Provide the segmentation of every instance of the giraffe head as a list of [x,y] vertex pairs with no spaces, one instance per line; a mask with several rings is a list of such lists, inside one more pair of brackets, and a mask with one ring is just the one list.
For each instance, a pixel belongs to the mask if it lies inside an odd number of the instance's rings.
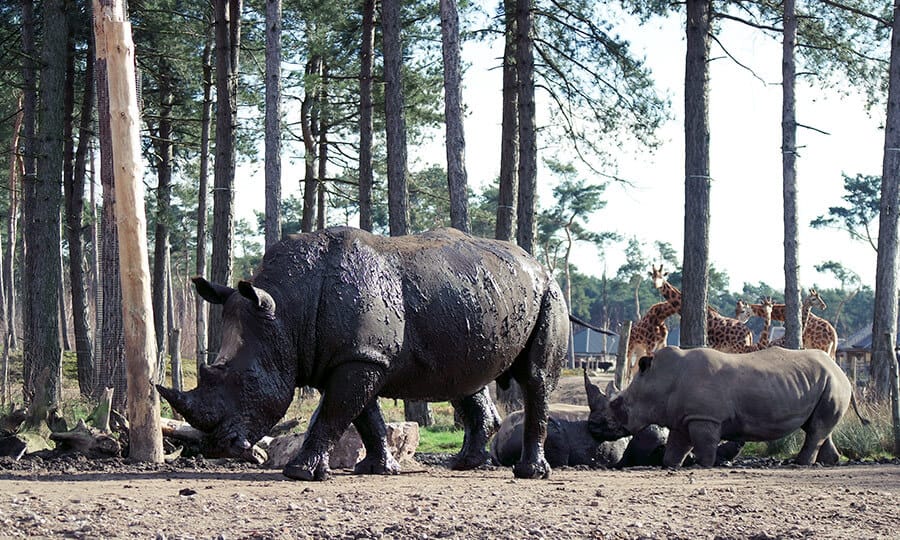
[[807,297],[803,302],[803,307],[815,307],[821,310],[827,309],[827,305],[824,301],[820,296],[817,290],[811,288]]
[[658,270],[655,265],[651,265],[652,271],[650,272],[651,280],[652,285],[657,289],[661,289],[666,280],[668,273],[663,271],[663,266],[661,263]]
[[767,297],[761,299],[760,303],[762,307],[764,314],[764,318],[771,321],[774,304],[774,300],[769,296],[765,296]]
[[735,318],[742,323],[746,324],[749,319],[753,316],[753,310],[750,304],[746,303],[742,299],[738,299],[735,310]]

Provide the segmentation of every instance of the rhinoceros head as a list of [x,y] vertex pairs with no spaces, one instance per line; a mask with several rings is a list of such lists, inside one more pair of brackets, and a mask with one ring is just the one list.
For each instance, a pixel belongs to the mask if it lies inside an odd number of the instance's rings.
[[605,393],[598,387],[591,382],[585,369],[584,374],[585,389],[587,394],[590,413],[588,420],[588,429],[597,440],[612,441],[629,435],[622,424],[617,421],[610,406],[610,402],[618,391],[615,386],[613,381],[609,382]]
[[193,280],[199,294],[210,303],[223,304],[223,338],[217,358],[213,364],[200,366],[197,387],[187,393],[157,385],[161,396],[194,427],[208,434],[212,448],[217,454],[235,457],[246,456],[252,445],[270,430],[285,413],[291,401],[296,377],[296,359],[284,360],[285,335],[280,322],[276,316],[275,301],[266,291],[255,287],[248,282],[240,282],[237,290],[209,282],[197,276]]

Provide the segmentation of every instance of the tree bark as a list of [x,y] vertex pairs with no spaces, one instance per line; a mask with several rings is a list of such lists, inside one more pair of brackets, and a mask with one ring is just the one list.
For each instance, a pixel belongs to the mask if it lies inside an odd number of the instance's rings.
[[321,80],[318,93],[317,102],[319,104],[317,122],[318,129],[317,140],[318,157],[317,190],[318,199],[317,204],[317,229],[321,230],[325,228],[327,221],[326,196],[327,162],[328,144],[328,121],[326,107],[328,96],[328,66],[323,59],[321,70]]
[[534,254],[535,220],[537,177],[537,148],[534,91],[534,61],[532,27],[534,18],[533,11],[533,0],[517,0],[516,27],[517,43],[516,54],[519,144],[517,222],[517,244],[529,253]]
[[[23,94],[22,155],[22,173],[21,184],[23,199],[26,179],[33,180],[36,174],[37,139],[36,135],[37,115],[37,106],[36,59],[38,55],[35,43],[35,25],[33,0],[21,0],[22,12],[22,50],[23,54],[22,67]],[[14,233],[17,212],[13,212],[13,206],[17,206],[18,199],[15,192],[11,192],[12,196],[10,214],[12,218],[8,233],[8,252],[10,257],[9,268],[10,275],[14,274],[14,258],[16,237]],[[18,348],[15,323],[17,302],[13,301],[9,305],[9,325],[11,348]],[[10,297],[14,298],[12,291],[13,277],[7,282],[10,289]],[[23,252],[26,247],[23,242]]]
[[63,170],[66,37],[69,33],[65,0],[48,0],[43,3],[43,32],[58,39],[44,39],[41,54],[39,129],[39,153],[35,176],[26,176],[24,184],[25,240],[25,343],[23,360],[24,394],[29,405],[29,427],[36,427],[46,419],[47,411],[59,401],[61,386],[61,353],[59,341],[59,313],[58,308],[60,281],[60,231],[61,183]]
[[785,300],[785,343],[788,348],[797,349],[802,348],[801,295],[799,280],[799,231],[798,224],[796,162],[796,114],[795,83],[796,79],[795,54],[797,35],[797,22],[794,0],[784,0],[783,9],[783,48],[782,71],[783,79],[782,134],[784,248]]
[[516,23],[516,0],[504,0],[505,42],[503,62],[502,93],[502,117],[498,205],[495,232],[495,239],[513,241],[515,237],[516,209],[518,185],[517,173],[519,156],[518,121],[517,113],[518,107],[518,84],[517,69],[515,57],[517,44]]
[[[203,83],[203,101],[201,113],[200,166],[198,193],[197,233],[196,256],[196,275],[205,277],[207,268],[207,210],[209,163],[209,152],[212,103],[211,95],[213,86],[212,75],[212,37],[207,34],[207,40],[204,47],[202,61]],[[207,345],[208,317],[208,309],[207,304],[199,295],[195,295],[196,325],[196,361],[198,374],[201,364],[206,363],[208,349]]]
[[19,144],[24,115],[23,104],[23,94],[20,92],[17,102],[17,113],[14,120],[10,148],[9,195],[10,203],[8,221],[7,251],[3,259],[3,276],[5,291],[6,304],[4,308],[2,327],[0,333],[3,337],[2,368],[2,394],[0,394],[0,406],[5,408],[10,399],[9,374],[9,346],[12,339],[12,322],[6,319],[15,310],[9,306],[14,305],[13,294],[13,287],[11,286],[13,253],[16,245],[13,240],[16,220],[14,215],[17,211],[17,191],[19,183],[19,175],[22,162],[19,156]]
[[465,164],[465,142],[462,113],[460,52],[458,7],[456,0],[440,0],[444,80],[446,139],[446,147],[451,226],[468,233],[467,174]]
[[894,1],[889,72],[889,84],[887,105],[879,222],[875,296],[872,334],[873,338],[872,373],[876,394],[884,399],[889,396],[891,364],[897,362],[895,351],[887,350],[886,340],[881,336],[897,336],[898,298],[898,281],[897,277],[898,255],[898,202],[900,198],[900,1]]
[[102,321],[101,332],[101,350],[98,360],[97,379],[93,386],[95,394],[109,387],[113,387],[113,409],[119,412],[125,412],[125,402],[127,398],[126,377],[124,354],[124,335],[122,319],[122,297],[120,276],[118,234],[116,222],[116,203],[115,182],[112,159],[112,139],[110,121],[105,27],[100,23],[104,17],[113,20],[124,20],[123,6],[116,0],[94,0],[94,40],[96,51],[95,65],[97,92],[100,157],[100,174],[102,189],[102,196],[99,267],[101,276],[100,303],[97,314],[98,320]]
[[160,407],[158,395],[151,381],[155,378],[157,350],[152,319],[151,283],[147,247],[142,176],[143,172],[139,131],[140,121],[135,83],[134,50],[131,34],[131,25],[126,21],[108,20],[99,23],[106,27],[108,62],[110,118],[113,141],[113,158],[116,172],[117,226],[121,240],[120,266],[128,270],[122,281],[123,316],[127,365],[127,408],[129,424],[129,460],[158,463],[163,461],[162,440],[159,419]]
[[706,346],[706,321],[708,290],[709,203],[710,195],[708,96],[709,74],[708,69],[711,0],[688,0],[686,29],[687,43],[685,81],[685,201],[683,283],[683,300],[681,324],[681,346],[687,348]]
[[372,231],[372,193],[374,178],[372,163],[374,125],[373,120],[373,99],[372,95],[375,28],[374,20],[375,16],[375,0],[363,0],[362,40],[360,58],[360,89],[359,128],[360,136],[359,173],[359,227],[364,230]]
[[167,310],[167,293],[166,286],[168,278],[169,224],[171,217],[171,185],[174,154],[172,113],[174,100],[173,82],[168,75],[173,69],[163,60],[159,66],[158,84],[159,88],[159,119],[153,143],[155,154],[157,178],[157,200],[154,242],[154,258],[152,292],[152,310],[159,364],[164,365],[167,330],[166,318]]
[[[234,203],[233,195],[236,154],[234,137],[237,124],[237,84],[239,53],[241,0],[216,0],[216,73],[217,103],[216,158],[214,176],[213,244],[211,270],[212,281],[221,284],[231,284],[233,271]],[[215,361],[222,338],[222,305],[211,305],[209,311],[208,345],[210,350],[208,357],[209,362]]]
[[[317,109],[316,102],[318,95],[316,84],[305,89],[305,94],[301,107],[301,126],[304,145],[304,201],[301,219],[301,232],[311,232],[315,223],[317,183],[315,166],[316,154],[316,140],[315,135],[317,119]],[[316,75],[315,79],[320,79],[322,62],[320,57],[315,56],[306,63],[306,77],[307,85],[313,79],[312,75]]]
[[92,135],[94,88],[94,52],[93,39],[89,36],[87,53],[85,59],[84,87],[81,106],[78,142],[74,157],[72,174],[64,179],[64,186],[66,210],[66,234],[69,247],[69,273],[79,388],[82,395],[88,397],[93,396],[94,366],[93,340],[88,290],[85,278],[85,266],[83,224],[87,153]]
[[266,0],[266,23],[265,126],[265,249],[269,248],[281,239],[281,132],[280,128],[281,110],[281,32],[282,0]]
[[402,84],[402,47],[400,33],[400,0],[384,0],[382,4],[384,55],[385,99],[388,193],[389,227],[391,236],[400,236],[408,234],[409,212],[406,130],[404,107],[404,96]]

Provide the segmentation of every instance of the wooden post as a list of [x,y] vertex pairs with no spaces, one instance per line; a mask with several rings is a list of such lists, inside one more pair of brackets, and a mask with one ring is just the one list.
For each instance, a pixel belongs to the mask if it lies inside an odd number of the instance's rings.
[[890,370],[891,406],[894,441],[894,455],[900,455],[900,366],[898,366],[897,350],[896,350],[893,337],[890,333],[885,333],[885,337],[887,344],[887,350],[891,356],[889,363]]
[[140,118],[137,103],[134,48],[130,23],[112,16],[100,9],[95,9],[95,17],[100,17],[106,43],[110,116],[115,177],[116,217],[120,246],[121,281],[127,381],[127,410],[130,427],[130,460],[159,463],[163,461],[159,397],[152,383],[156,374],[156,343],[151,304],[149,263],[146,242],[146,228],[139,129]]
[[624,380],[629,367],[626,363],[630,360],[626,356],[630,337],[630,333],[632,326],[632,321],[625,320],[619,333],[618,349],[616,359],[616,365],[614,379],[616,387],[623,389],[628,381]]

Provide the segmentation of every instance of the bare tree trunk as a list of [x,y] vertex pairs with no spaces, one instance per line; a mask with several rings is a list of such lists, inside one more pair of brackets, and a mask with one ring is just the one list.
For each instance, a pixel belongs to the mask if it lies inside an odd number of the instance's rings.
[[71,291],[73,321],[77,362],[79,387],[82,395],[88,397],[93,395],[93,384],[95,367],[88,290],[85,279],[85,267],[83,225],[85,184],[87,155],[92,135],[94,88],[94,50],[92,37],[89,37],[85,63],[84,86],[80,117],[80,122],[77,148],[75,152],[72,175],[64,179],[64,187],[66,206],[66,234],[69,246],[69,276]]
[[359,225],[362,230],[372,231],[372,194],[374,178],[372,164],[373,140],[373,114],[372,91],[373,75],[375,0],[363,0],[362,44],[361,48],[359,129],[360,135],[359,178]]
[[[196,253],[196,275],[205,277],[207,266],[207,199],[208,195],[209,155],[210,132],[212,101],[211,97],[213,84],[212,79],[212,38],[208,36],[204,49],[202,62],[203,78],[203,102],[201,116],[200,166],[198,192],[197,238]],[[197,374],[201,364],[205,364],[207,357],[207,321],[208,309],[207,304],[199,295],[195,295],[196,325],[196,352]]]
[[783,9],[783,48],[782,71],[783,78],[782,139],[784,239],[785,307],[785,343],[788,348],[800,349],[802,345],[801,305],[799,279],[799,243],[796,166],[796,144],[795,53],[797,34],[797,22],[794,0],[784,0]]
[[534,18],[533,9],[533,0],[517,0],[516,25],[517,44],[516,53],[519,144],[517,222],[517,244],[529,253],[534,253],[536,195],[537,183],[537,149],[534,92],[534,61],[532,27]]
[[169,223],[171,219],[171,184],[174,155],[172,111],[174,101],[173,82],[168,75],[173,69],[164,61],[160,63],[158,79],[159,89],[159,118],[153,144],[155,152],[157,179],[157,200],[154,242],[154,257],[152,295],[153,318],[159,364],[164,364],[167,330],[166,320],[167,308],[167,293],[166,286],[168,279]]
[[46,0],[43,4],[43,32],[58,39],[44,39],[41,54],[39,129],[40,147],[35,176],[24,177],[25,247],[25,343],[23,361],[24,385],[23,391],[29,406],[29,427],[36,427],[44,421],[50,408],[59,401],[61,386],[61,352],[59,342],[59,322],[58,297],[60,285],[60,232],[61,182],[63,170],[66,37],[69,33],[65,0]]
[[[305,94],[301,107],[301,126],[305,152],[304,157],[305,170],[304,181],[304,201],[301,219],[301,232],[312,232],[315,221],[317,182],[315,166],[316,153],[316,140],[315,135],[317,119],[317,112],[316,102],[318,95],[317,87],[313,84],[313,88],[305,88]],[[312,75],[316,75],[316,79],[320,78],[322,63],[321,58],[315,56],[306,63],[306,80],[308,85],[313,78]]]
[[[237,87],[240,29],[241,0],[216,0],[216,66],[217,107],[216,156],[214,182],[213,248],[211,270],[212,281],[226,285],[232,281],[233,267],[234,207],[233,195],[236,152],[234,139],[237,122]],[[222,337],[222,305],[210,305],[209,316],[208,345],[210,349],[208,356],[210,362],[215,360]]]
[[[68,333],[68,314],[66,305],[65,275],[64,262],[62,254],[62,245],[60,242],[59,273],[58,303],[59,313],[59,336],[61,347],[63,351],[71,351],[72,349]],[[60,230],[59,237],[62,238],[62,215],[59,220],[60,224]],[[63,203],[62,199],[60,202]]]
[[280,0],[266,0],[266,66],[265,85],[266,89],[265,120],[265,244],[266,250],[281,239],[281,138],[280,134],[281,104],[281,31],[282,5]]
[[900,199],[900,1],[894,1],[889,74],[889,84],[887,106],[879,223],[875,297],[872,334],[873,338],[872,375],[877,395],[883,398],[889,397],[891,364],[897,362],[895,351],[887,350],[885,335],[896,336],[898,311],[898,281],[897,277],[898,255],[898,203]]
[[100,306],[97,311],[98,320],[102,321],[101,332],[101,353],[98,359],[97,380],[93,386],[96,397],[108,387],[113,388],[113,406],[116,411],[124,413],[127,395],[124,350],[124,334],[122,318],[122,296],[120,276],[118,234],[116,222],[116,198],[114,172],[112,160],[112,139],[110,122],[106,40],[98,12],[103,11],[104,15],[120,20],[124,20],[123,7],[118,0],[94,0],[94,33],[96,53],[95,69],[99,127],[98,134],[100,150],[100,172],[102,195],[99,267],[100,273]]
[[318,199],[317,208],[317,229],[324,229],[327,222],[326,197],[327,158],[328,144],[327,140],[328,122],[326,107],[328,96],[327,92],[328,84],[328,66],[323,61],[321,69],[321,80],[317,100],[319,112],[317,120],[318,130],[318,165],[317,188]]
[[517,69],[515,57],[517,44],[516,21],[516,0],[504,0],[505,44],[503,62],[502,117],[499,188],[495,238],[500,240],[511,241],[515,238],[514,227],[516,220],[516,210],[518,186],[518,178],[517,173],[519,157],[518,122],[518,86]]
[[440,0],[444,79],[446,137],[446,147],[451,226],[468,233],[467,173],[465,166],[465,141],[462,117],[459,28],[459,18],[456,0]]
[[400,33],[400,0],[384,0],[382,5],[384,53],[385,100],[388,191],[389,227],[391,236],[400,236],[408,234],[409,211],[406,131],[403,90],[402,85],[402,49]]
[[0,406],[5,407],[10,401],[9,372],[9,349],[14,334],[12,330],[13,322],[7,319],[14,313],[14,300],[13,287],[11,282],[13,273],[12,268],[15,245],[13,240],[16,220],[15,215],[17,211],[17,191],[19,183],[20,168],[22,164],[19,151],[19,143],[24,114],[23,106],[23,94],[20,92],[17,102],[17,112],[14,122],[10,146],[9,196],[10,204],[8,219],[8,225],[7,250],[3,259],[3,277],[6,302],[3,318],[3,327],[0,332],[3,337],[2,370],[2,394],[0,394]]
[[685,85],[685,197],[683,284],[683,300],[681,324],[681,345],[686,348],[706,346],[706,312],[708,293],[709,201],[710,191],[708,97],[709,73],[708,67],[711,0],[688,0],[686,29],[687,43]]
[[159,397],[151,382],[155,375],[155,363],[157,352],[151,313],[150,274],[146,238],[146,223],[143,192],[141,151],[139,129],[140,122],[135,84],[134,50],[130,23],[117,20],[102,20],[99,24],[107,29],[103,35],[109,39],[106,49],[108,53],[109,99],[114,162],[116,174],[117,224],[121,240],[120,266],[128,269],[128,279],[122,281],[123,316],[127,365],[127,407],[129,426],[129,460],[162,463],[163,457]]

